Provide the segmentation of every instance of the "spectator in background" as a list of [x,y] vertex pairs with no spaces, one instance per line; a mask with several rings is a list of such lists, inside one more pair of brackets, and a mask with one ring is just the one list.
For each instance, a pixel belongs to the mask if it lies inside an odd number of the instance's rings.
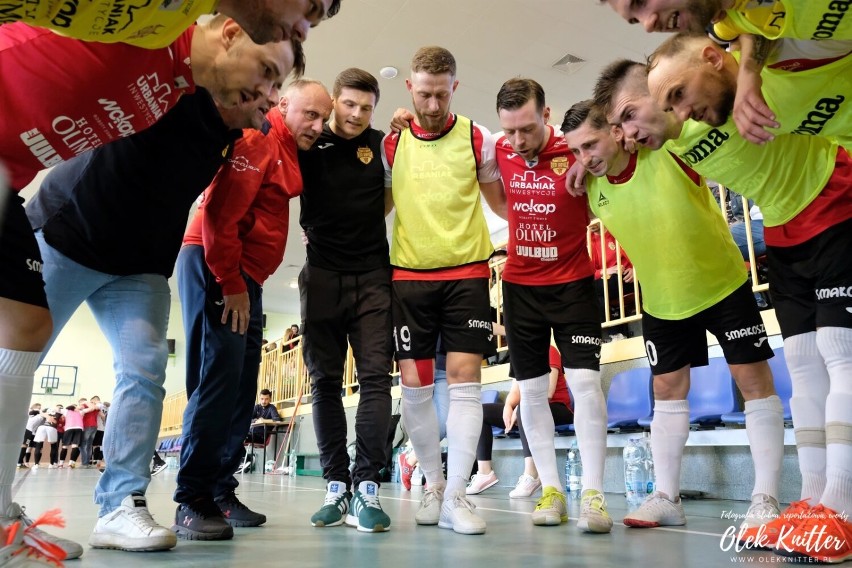
[[[589,225],[591,233],[591,256],[595,271],[595,286],[599,301],[601,313],[601,323],[605,322],[608,308],[611,320],[620,317],[619,306],[619,290],[617,242],[611,233],[604,228],[604,251],[601,250],[600,235],[601,224],[596,222]],[[621,250],[621,289],[625,295],[634,292],[634,273],[633,266],[626,254]],[[627,331],[627,324],[609,327],[610,340],[624,339]],[[609,309],[605,301],[605,286],[608,290]],[[604,266],[606,266],[607,279],[604,279]],[[625,305],[625,311],[629,306]]]
[[81,454],[81,466],[85,468],[91,467],[92,454],[94,442],[97,432],[98,418],[101,408],[100,400],[98,396],[93,396],[88,402],[84,397],[78,401],[80,404],[79,411],[83,418],[83,425],[82,442],[80,446]]
[[298,328],[294,333],[293,326],[290,326],[285,332],[282,341],[282,353],[290,350],[294,348],[294,343],[289,342],[298,336]]
[[34,441],[35,453],[33,465],[33,469],[37,469],[41,461],[44,442],[46,441],[50,443],[50,462],[49,469],[55,469],[58,458],[57,412],[56,410],[52,409],[42,414],[44,421],[35,432]]
[[83,415],[77,410],[77,406],[72,404],[66,407],[64,412],[65,422],[65,431],[63,436],[59,467],[62,468],[69,446],[71,449],[70,458],[67,464],[68,468],[75,468],[77,459],[80,453],[79,447],[82,441],[83,429]]
[[[754,253],[756,258],[766,254],[766,245],[764,239],[763,214],[758,206],[749,201],[751,205],[749,212]],[[745,221],[736,221],[729,226],[735,242],[740,250],[744,260],[749,261],[748,242]]]
[[[259,403],[255,405],[252,414],[252,423],[262,420],[267,420],[280,421],[281,419],[276,407],[271,404],[271,398],[272,392],[268,389],[262,389],[259,395]],[[264,444],[267,436],[271,432],[272,427],[267,426],[251,428],[246,439],[246,442]]]
[[41,403],[36,403],[30,406],[28,419],[18,461],[18,468],[26,468],[31,454],[31,448],[35,447],[33,443],[35,432],[44,421],[44,417],[41,414]]
[[[504,403],[489,403],[483,405],[483,424],[477,450],[478,471],[472,478],[466,490],[466,494],[471,495],[478,494],[500,482],[491,466],[493,438],[492,426],[503,427],[507,433],[517,424],[523,449],[524,461],[524,472],[519,478],[515,488],[510,493],[511,498],[529,497],[542,486],[526,437],[520,411],[520,390],[517,381],[513,379],[512,385]],[[551,346],[549,352],[550,373],[549,377],[548,402],[555,425],[572,424],[574,419],[572,405],[562,365],[561,355],[555,347]]]

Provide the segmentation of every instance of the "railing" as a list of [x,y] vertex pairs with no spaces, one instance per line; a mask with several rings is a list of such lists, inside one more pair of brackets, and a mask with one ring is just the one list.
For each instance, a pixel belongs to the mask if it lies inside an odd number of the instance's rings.
[[[303,361],[301,335],[286,342],[282,339],[276,340],[273,348],[263,352],[258,379],[258,390],[269,389],[272,393],[272,403],[286,415],[287,409],[294,406],[297,400],[310,394],[310,379]],[[605,320],[601,326],[605,328],[641,320],[641,305],[639,277],[634,268],[634,293],[624,295],[622,275],[622,250],[616,240],[617,247],[616,262],[617,270],[615,274],[607,275],[606,255],[602,254],[603,263],[602,278],[619,278],[618,298],[610,297],[608,286],[604,286]],[[186,405],[186,395],[184,391],[165,397],[160,436],[178,435],[181,431],[183,412]],[[754,292],[767,291],[768,285],[758,283],[757,268],[747,201],[743,197],[750,264],[750,271]],[[495,290],[497,313],[497,323],[503,324],[502,305],[502,275],[507,258],[503,257],[490,261],[490,267],[495,278],[491,285]],[[358,386],[355,361],[350,345],[346,355],[341,396],[348,396],[357,392]],[[593,245],[604,246],[604,231],[602,226],[596,236],[590,229],[587,233],[587,246],[590,252]],[[724,187],[720,186],[720,205],[725,211],[727,194]],[[497,336],[498,351],[507,350],[505,337]],[[592,224],[600,224],[600,220],[594,220]],[[392,372],[397,373],[396,363]],[[619,317],[610,317],[615,312]],[[617,310],[610,309],[617,305]]]

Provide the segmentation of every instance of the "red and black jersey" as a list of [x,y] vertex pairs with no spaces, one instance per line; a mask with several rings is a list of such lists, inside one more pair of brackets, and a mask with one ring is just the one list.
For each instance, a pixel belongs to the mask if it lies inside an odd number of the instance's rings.
[[503,275],[504,281],[524,285],[547,285],[571,282],[594,275],[586,246],[586,230],[589,220],[585,197],[572,197],[565,188],[565,175],[573,159],[563,137],[558,135],[552,126],[548,126],[549,140],[534,162],[528,162],[514,151],[508,139],[504,135],[497,138],[496,153],[507,198],[509,233],[508,257]]
[[3,79],[0,100],[3,116],[0,128],[0,159],[9,171],[11,186],[18,191],[26,186],[39,171],[119,138],[127,137],[150,126],[163,117],[182,94],[192,92],[194,87],[189,61],[191,39],[195,28],[188,29],[170,47],[152,50],[121,44],[106,44],[81,41],[61,36],[48,30],[16,23],[0,26],[0,75]]

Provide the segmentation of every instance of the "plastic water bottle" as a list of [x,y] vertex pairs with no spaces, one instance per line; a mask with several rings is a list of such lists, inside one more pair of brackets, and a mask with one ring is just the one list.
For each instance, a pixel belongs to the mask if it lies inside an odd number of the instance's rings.
[[648,435],[641,438],[630,439],[624,450],[624,462],[625,492],[630,510],[634,510],[650,495],[656,490],[654,467],[650,441]]
[[645,447],[646,445],[642,439],[631,438],[623,451],[624,465],[625,493],[629,511],[632,511],[639,507],[644,500],[647,494],[648,481],[647,476],[647,463]]
[[582,463],[579,449],[575,439],[570,449],[568,450],[565,469],[566,481],[566,488],[568,499],[580,499],[582,488]]

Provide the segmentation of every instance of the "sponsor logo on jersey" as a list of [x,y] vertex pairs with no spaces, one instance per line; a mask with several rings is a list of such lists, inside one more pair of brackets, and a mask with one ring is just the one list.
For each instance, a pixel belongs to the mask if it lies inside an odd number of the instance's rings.
[[558,256],[558,247],[542,247],[536,246],[516,245],[516,254],[520,256],[545,260],[555,260]]
[[[113,0],[110,4],[109,9],[105,16],[106,20],[103,27],[103,35],[113,35],[121,32],[133,25],[138,10],[143,10],[151,4],[152,0]],[[147,29],[146,36],[157,31],[148,29],[156,26],[148,26],[135,34],[139,34],[142,31]]]
[[813,109],[807,116],[793,133],[795,134],[816,135],[820,133],[826,125],[836,114],[845,100],[845,96],[837,95],[833,98],[823,98],[818,101]]
[[180,10],[183,4],[183,0],[163,0],[159,8],[162,11],[176,11]]
[[597,207],[601,207],[605,206],[609,204],[609,201],[607,197],[601,192],[598,200]]
[[542,215],[548,215],[556,211],[556,205],[551,203],[535,203],[532,199],[528,202],[515,202],[513,205],[513,210],[525,213],[530,213]]
[[571,338],[571,342],[574,344],[601,345],[601,338],[592,336],[573,335]]
[[834,298],[852,298],[852,286],[847,287],[838,287],[817,289],[816,292],[817,300],[824,300]]
[[760,348],[767,340],[768,342],[768,337],[764,336],[763,336],[758,339],[758,341],[754,343],[754,346]]
[[550,164],[551,169],[555,174],[559,176],[564,175],[568,168],[568,156],[557,156],[552,158]]
[[45,167],[50,167],[63,161],[51,144],[47,141],[42,133],[37,129],[32,129],[21,134],[20,138],[30,151],[39,161]]
[[765,327],[763,323],[758,325],[731,331],[725,332],[725,336],[728,341],[731,341],[747,337],[765,335]]
[[828,6],[831,11],[822,14],[821,18],[811,38],[813,40],[823,40],[832,39],[846,12],[852,9],[852,0],[832,0]]
[[317,146],[318,149],[323,150],[321,149],[326,149],[334,146],[334,143],[330,142],[328,142]]
[[479,320],[475,320],[469,319],[467,322],[468,328],[475,329],[485,329],[492,330],[492,323],[489,321]]
[[514,230],[514,236],[519,241],[539,243],[545,243],[552,242],[557,235],[557,231],[551,228],[548,224],[534,223],[519,223]]
[[362,163],[366,165],[371,163],[374,157],[372,150],[368,147],[359,147],[356,152],[357,157]]
[[522,174],[515,173],[509,183],[509,188],[514,189],[543,190],[555,191],[556,187],[555,182],[552,178],[546,175],[536,175],[536,172],[527,170]]
[[427,180],[432,179],[447,178],[451,177],[451,169],[445,164],[436,164],[431,161],[424,161],[421,167],[416,167],[412,168],[412,178],[418,180]]
[[169,96],[173,90],[168,83],[161,83],[158,74],[155,73],[150,75],[143,75],[138,78],[136,83],[140,90],[140,93],[155,120],[161,118],[169,108]]
[[690,165],[697,164],[705,159],[718,149],[724,142],[730,138],[730,135],[722,132],[718,129],[714,128],[697,144],[690,149],[685,153],[679,156]]
[[243,155],[239,155],[227,160],[230,164],[231,163],[234,170],[240,172],[248,170],[254,171],[259,173],[261,171],[258,167],[251,165],[247,158]]
[[115,101],[103,98],[98,100],[112,123],[112,127],[117,131],[119,137],[126,137],[135,133],[135,129],[131,121],[136,115],[127,115],[120,105]]

